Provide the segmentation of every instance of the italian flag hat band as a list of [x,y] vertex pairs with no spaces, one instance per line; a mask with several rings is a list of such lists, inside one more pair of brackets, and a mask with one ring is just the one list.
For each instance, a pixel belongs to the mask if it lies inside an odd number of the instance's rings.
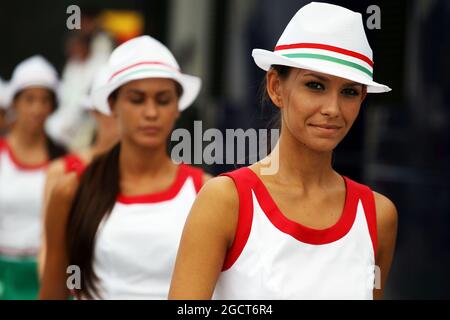
[[321,44],[309,43],[301,43],[297,44],[281,45],[276,47],[274,51],[285,57],[295,59],[317,59],[336,63],[353,68],[368,75],[371,79],[373,76],[373,61],[368,57],[360,53],[333,46]]
[[151,72],[165,74],[168,76],[173,76],[176,74],[173,71],[161,68],[159,68],[153,67],[155,68],[147,67],[140,67],[135,69],[119,75],[113,78],[117,81],[121,81],[123,78],[127,78],[136,74]]
[[128,76],[143,72],[152,72],[152,71],[164,73],[172,75],[179,73],[179,70],[173,67],[161,62],[155,61],[144,61],[137,63],[133,64],[119,70],[113,73],[109,79],[109,82],[114,79],[120,80],[121,79]]

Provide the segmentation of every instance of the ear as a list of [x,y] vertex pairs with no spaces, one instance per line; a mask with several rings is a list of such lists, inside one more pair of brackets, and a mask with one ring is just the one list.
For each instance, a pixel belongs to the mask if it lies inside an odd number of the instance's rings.
[[274,105],[280,108],[284,107],[283,106],[282,102],[281,87],[281,80],[278,74],[275,70],[271,68],[267,73],[266,76],[266,89],[269,96]]

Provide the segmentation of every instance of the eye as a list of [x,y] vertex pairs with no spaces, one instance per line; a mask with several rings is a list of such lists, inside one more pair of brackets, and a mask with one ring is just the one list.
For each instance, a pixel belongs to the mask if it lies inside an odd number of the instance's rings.
[[164,106],[169,105],[172,101],[172,96],[168,95],[162,95],[157,97],[157,102],[159,105],[163,105]]
[[359,96],[360,93],[359,90],[352,88],[346,88],[342,90],[342,94],[349,96]]
[[24,99],[26,103],[31,104],[33,104],[35,99],[34,96],[30,95],[25,96],[25,99]]
[[307,82],[306,85],[309,88],[315,90],[323,90],[325,89],[324,85],[318,82],[312,81],[311,82]]
[[137,104],[143,104],[145,102],[145,98],[142,96],[131,96],[130,98],[129,96],[129,101],[133,104],[139,105]]

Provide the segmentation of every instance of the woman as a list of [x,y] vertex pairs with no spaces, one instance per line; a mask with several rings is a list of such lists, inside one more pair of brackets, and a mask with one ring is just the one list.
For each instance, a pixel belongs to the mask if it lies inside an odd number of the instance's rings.
[[[267,159],[212,180],[206,184],[194,203],[183,233],[169,295],[171,299],[330,299],[369,299],[381,297],[391,263],[396,235],[397,217],[396,209],[389,199],[335,172],[331,164],[333,150],[346,135],[357,117],[366,92],[386,92],[391,89],[372,81],[372,53],[365,36],[361,15],[341,7],[322,3],[311,3],[300,9],[285,29],[274,52],[254,49],[253,56],[257,65],[266,71],[266,92],[281,114],[281,132],[279,142]],[[278,163],[278,170],[272,174],[264,174],[265,163]]]
[[13,126],[8,134],[0,140],[0,281],[3,288],[0,299],[32,299],[37,297],[37,275],[36,256],[40,245],[41,231],[41,210],[45,177],[49,161],[61,156],[65,153],[64,149],[58,146],[47,137],[44,127],[47,118],[57,108],[57,96],[58,78],[55,69],[43,58],[39,56],[34,56],[22,62],[15,68],[10,84],[6,104],[11,107],[15,117]]
[[[128,41],[113,51],[108,63],[108,83],[94,93],[96,104],[104,114],[112,114],[117,122],[120,134],[120,142],[107,153],[93,160],[79,180],[73,175],[56,184],[48,205],[46,226],[47,238],[47,251],[40,298],[45,299],[66,299],[70,289],[76,289],[72,292],[77,298],[126,299],[162,299],[167,297],[173,266],[182,229],[191,205],[206,176],[201,170],[183,164],[177,165],[172,162],[167,152],[168,138],[180,113],[194,101],[200,89],[201,83],[199,78],[182,74],[174,57],[164,45],[147,35]],[[69,265],[79,267],[82,285],[78,288],[68,288],[66,270]]]
[[[86,110],[90,112],[95,120],[97,127],[94,144],[88,148],[78,153],[72,153],[65,156],[52,162],[49,166],[47,174],[44,192],[44,205],[43,212],[46,213],[46,205],[56,182],[61,180],[66,175],[75,175],[80,176],[88,164],[97,156],[111,149],[118,141],[118,132],[115,119],[109,115],[105,115],[96,110],[93,106],[93,99],[91,95],[83,100],[83,105]],[[91,93],[106,83],[107,74],[105,69],[101,69],[94,80]],[[39,270],[40,276],[42,276],[43,266],[45,259],[45,233],[43,233],[43,238],[41,248],[39,255]],[[45,213],[43,220],[45,222]]]

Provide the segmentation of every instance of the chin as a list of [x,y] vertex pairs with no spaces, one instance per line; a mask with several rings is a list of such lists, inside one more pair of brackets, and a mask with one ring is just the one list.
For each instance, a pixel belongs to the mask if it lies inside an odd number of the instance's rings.
[[147,136],[143,137],[139,137],[137,140],[136,138],[136,144],[137,144],[143,147],[152,148],[156,148],[162,145],[165,142],[160,138],[162,137],[154,136]]
[[337,146],[339,142],[338,141],[330,140],[326,140],[324,141],[316,141],[309,143],[305,143],[308,147],[316,152],[321,153],[328,153],[333,151]]

